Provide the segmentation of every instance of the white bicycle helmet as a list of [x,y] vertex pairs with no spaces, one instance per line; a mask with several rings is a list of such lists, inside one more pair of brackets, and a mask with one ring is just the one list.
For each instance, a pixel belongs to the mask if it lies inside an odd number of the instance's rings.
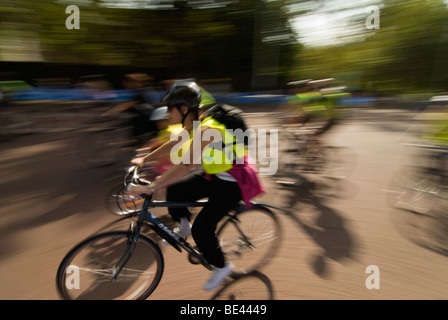
[[166,106],[162,106],[164,107],[160,107],[154,110],[151,115],[150,118],[151,121],[156,121],[160,120],[169,119],[170,118],[170,114],[168,112],[168,107]]

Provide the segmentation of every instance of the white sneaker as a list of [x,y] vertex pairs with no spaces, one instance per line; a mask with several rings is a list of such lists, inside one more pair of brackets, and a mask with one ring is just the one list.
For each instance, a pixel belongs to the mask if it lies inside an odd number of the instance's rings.
[[222,268],[215,268],[212,274],[212,275],[206,283],[205,282],[204,289],[206,291],[211,291],[213,290],[221,284],[226,278],[228,276],[232,273],[234,267],[232,263],[226,263],[224,267]]
[[192,226],[186,218],[181,218],[181,220],[178,228],[175,228],[174,231],[175,232],[181,237],[185,239],[190,236],[191,236],[191,228]]
[[189,228],[183,228],[177,227],[172,230],[180,237],[184,239],[187,239],[190,235],[191,237],[191,224]]
[[[186,225],[188,226],[183,226],[175,227],[173,230],[177,235],[185,240],[190,236],[191,236],[191,224]],[[162,245],[165,247],[167,247],[170,245],[164,238],[162,241]]]

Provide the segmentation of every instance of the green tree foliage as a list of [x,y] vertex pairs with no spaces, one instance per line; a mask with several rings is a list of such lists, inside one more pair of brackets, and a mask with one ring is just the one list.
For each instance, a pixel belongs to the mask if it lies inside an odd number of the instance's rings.
[[[286,81],[310,78],[338,77],[349,82],[354,89],[397,92],[448,90],[448,65],[445,58],[448,48],[448,10],[445,0],[384,0],[375,4],[380,7],[380,29],[369,30],[364,26],[368,15],[362,7],[362,13],[350,18],[350,26],[357,30],[355,34],[349,35],[343,44],[317,47],[304,47],[297,41],[297,37],[290,24],[291,15],[302,15],[323,6],[331,1],[253,0],[204,0],[200,1],[178,0],[133,0],[142,7],[138,9],[126,9],[108,5],[127,1],[113,0],[0,0],[0,61],[40,61],[79,64],[129,66],[151,70],[162,77],[232,78],[238,90],[281,87]],[[74,3],[80,8],[80,29],[68,30],[64,24],[68,16],[64,8]],[[339,13],[359,4],[353,2],[339,9],[333,6],[332,11]]]
[[[158,73],[161,69],[165,75],[196,77],[203,78],[219,77],[234,78],[240,89],[248,89],[257,73],[273,75],[277,79],[274,86],[282,81],[284,66],[290,61],[295,43],[295,38],[288,22],[288,16],[284,9],[284,1],[261,1],[257,0],[231,1],[216,0],[204,1],[160,1],[142,0],[133,2],[143,6],[139,9],[127,9],[109,6],[118,2],[110,0],[45,1],[23,0],[0,0],[0,34],[7,34],[10,38],[22,41],[21,48],[10,46],[0,48],[1,60],[7,60],[17,56],[17,51],[26,52],[33,51],[40,61],[63,63],[75,63],[141,67]],[[65,8],[73,3],[80,8],[80,29],[68,30],[64,24],[69,14],[65,13]],[[38,46],[32,48],[24,44],[23,40],[32,37]],[[274,27],[277,38],[269,38],[270,25]],[[262,60],[266,55],[276,58]],[[168,7],[160,7],[161,2]]]
[[448,52],[448,10],[445,0],[410,0],[406,1],[398,0],[385,0],[380,6],[380,29],[368,30],[365,26],[365,22],[369,14],[359,15],[351,22],[359,27],[358,41],[345,43],[337,46],[307,48],[296,56],[293,73],[295,77],[311,78],[340,76],[342,80],[356,78],[355,89],[396,93],[403,92],[425,92],[447,90],[448,86],[448,65],[445,58]]

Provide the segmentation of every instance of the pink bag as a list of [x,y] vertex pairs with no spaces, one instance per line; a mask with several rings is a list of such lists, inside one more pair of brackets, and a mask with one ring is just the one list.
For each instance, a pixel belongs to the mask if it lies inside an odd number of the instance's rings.
[[[249,162],[247,153],[244,157],[244,164],[233,164],[233,168],[227,171],[236,181],[241,191],[242,198],[247,208],[253,207],[249,200],[261,194],[266,192],[260,181],[258,177],[258,173],[254,165]],[[209,175],[207,174],[207,175],[209,179]]]

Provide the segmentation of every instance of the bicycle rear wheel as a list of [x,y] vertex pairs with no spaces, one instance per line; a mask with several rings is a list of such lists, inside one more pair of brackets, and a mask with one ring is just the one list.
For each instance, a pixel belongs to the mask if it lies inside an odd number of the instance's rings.
[[395,175],[387,190],[386,190],[389,203],[392,207],[422,214],[427,214],[433,207],[441,190],[440,182],[442,178],[438,175],[425,173],[415,169],[404,169]]
[[132,254],[115,281],[112,274],[116,269],[116,264],[129,248],[129,233],[125,231],[113,231],[95,235],[86,239],[71,250],[64,258],[58,268],[56,282],[58,291],[63,298],[69,300],[110,300],[114,299],[125,300],[141,300],[146,298],[154,291],[161,279],[164,267],[163,257],[159,247],[150,239],[140,234]]
[[232,221],[232,218],[226,219],[218,229],[217,235],[220,242],[221,248],[226,258],[226,260],[233,263],[235,267],[235,273],[248,273],[258,269],[267,264],[275,255],[281,240],[281,228],[278,219],[270,209],[258,204],[254,204],[251,208],[235,214],[236,219]]

